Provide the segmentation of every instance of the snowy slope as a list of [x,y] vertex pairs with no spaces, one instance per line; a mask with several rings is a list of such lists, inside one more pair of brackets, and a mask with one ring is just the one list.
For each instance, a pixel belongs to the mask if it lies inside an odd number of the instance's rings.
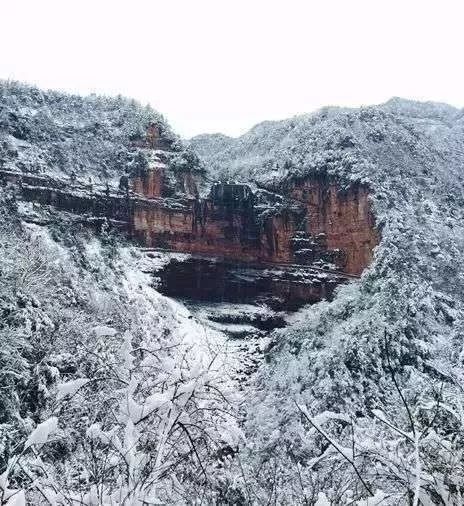
[[326,170],[339,172],[345,165],[349,172],[349,177],[359,177],[364,169],[361,165],[371,162],[377,163],[376,154],[379,148],[397,142],[408,142],[412,148],[416,142],[431,142],[436,149],[454,152],[447,155],[462,155],[464,116],[463,112],[445,104],[413,102],[401,99],[393,99],[382,105],[357,109],[325,108],[315,113],[294,117],[283,121],[265,122],[257,125],[241,137],[231,138],[218,134],[196,136],[189,141],[214,176],[256,181],[265,184],[279,181],[285,177],[312,171]]
[[[25,492],[29,504],[49,504],[114,505],[150,503],[181,504],[208,493],[211,498],[217,497],[223,474],[218,465],[220,452],[237,445],[242,436],[236,421],[239,403],[238,388],[233,378],[240,366],[235,350],[228,345],[224,334],[195,319],[185,306],[161,295],[153,288],[151,276],[142,272],[139,253],[110,231],[97,238],[71,215],[24,204],[18,207],[10,191],[2,189],[0,193],[0,269],[2,280],[0,288],[0,469],[0,492],[5,504],[26,504],[13,502]],[[35,222],[41,213],[46,213],[46,227],[28,222],[32,212]],[[212,477],[205,484],[203,472]]]
[[[45,229],[25,224],[12,195],[2,190],[0,206],[0,307],[2,318],[0,329],[0,486],[4,499],[25,488],[31,504],[181,504],[376,505],[454,505],[463,502],[464,393],[464,118],[462,112],[446,105],[393,99],[384,105],[353,110],[333,108],[279,122],[265,122],[236,140],[218,135],[192,139],[191,144],[203,158],[214,177],[237,178],[274,188],[287,179],[317,172],[333,175],[343,184],[362,180],[372,188],[372,204],[381,238],[372,264],[359,281],[340,287],[335,300],[308,307],[289,319],[289,327],[274,331],[263,352],[265,361],[248,381],[242,398],[230,378],[236,367],[221,327],[197,320],[185,307],[156,293],[148,276],[141,274],[137,258],[109,232],[97,239],[63,212]],[[139,107],[104,99],[80,99],[69,109],[70,98],[14,87],[2,96],[2,164],[30,171],[40,162],[46,170],[68,171],[83,156],[86,169],[100,174],[115,149],[131,138],[110,122],[130,108],[128,125],[138,125]],[[86,135],[82,118],[92,118],[91,102],[104,127]],[[36,124],[34,118],[43,113],[46,119]]]
[[87,97],[66,94],[54,91],[44,91],[34,87],[12,81],[0,81],[0,168],[30,172],[44,172],[58,174],[69,174],[74,170],[78,176],[90,176],[103,179],[122,174],[135,159],[143,153],[132,144],[145,138],[147,126],[153,121],[160,126],[162,137],[173,142],[178,142],[178,138],[161,115],[148,106],[143,106],[134,100],[121,97],[108,97],[92,95]]
[[455,484],[460,482],[464,471],[460,459],[463,420],[462,416],[464,371],[464,113],[447,105],[394,99],[384,105],[350,110],[333,108],[279,122],[260,124],[245,135],[201,154],[215,170],[233,166],[239,179],[248,179],[275,188],[282,180],[316,172],[331,174],[344,183],[361,180],[372,187],[372,203],[381,239],[371,266],[360,281],[340,288],[336,300],[306,309],[289,328],[274,333],[267,364],[258,370],[248,412],[250,476],[259,472],[271,478],[260,483],[261,501],[274,497],[279,504],[303,504],[305,495],[323,494],[322,503],[350,504],[381,489],[381,504],[408,504],[405,495],[424,504],[456,504]]

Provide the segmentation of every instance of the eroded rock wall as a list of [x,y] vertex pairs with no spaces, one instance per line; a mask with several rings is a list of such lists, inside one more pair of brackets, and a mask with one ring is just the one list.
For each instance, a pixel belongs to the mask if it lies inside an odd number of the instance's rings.
[[139,172],[131,178],[131,188],[134,193],[148,199],[152,199],[164,197],[171,197],[176,194],[197,198],[198,194],[197,182],[195,177],[192,173],[186,172],[182,172],[174,174],[168,170],[164,164],[158,164],[155,166]]
[[343,190],[336,182],[325,177],[314,177],[292,181],[279,188],[280,195],[268,193],[265,198],[253,193],[247,185],[234,184],[214,185],[209,198],[197,198],[195,180],[186,173],[173,178],[177,191],[165,190],[165,169],[147,171],[143,176],[135,176],[131,182],[131,190],[122,191],[69,181],[64,183],[45,176],[36,176],[0,171],[3,184],[14,184],[19,188],[23,199],[57,207],[75,213],[103,217],[125,223],[129,234],[145,246],[228,259],[240,262],[298,264],[331,270],[335,266],[345,273],[359,275],[369,264],[379,239],[370,205],[369,188],[358,184]]
[[233,259],[246,262],[291,262],[293,257],[290,247],[290,239],[295,233],[297,222],[296,217],[289,212],[267,217],[261,222],[257,217],[252,207],[233,207],[215,202],[209,199],[199,200],[195,199],[173,202],[165,200],[154,200],[138,201],[134,203],[133,220],[134,234],[148,247],[169,249],[175,251],[186,252]]
[[[134,205],[134,229],[137,235],[147,246],[234,259],[249,262],[294,263],[323,266],[334,265],[348,274],[359,275],[370,263],[378,238],[373,214],[371,210],[368,187],[357,184],[352,185],[347,189],[341,189],[337,183],[324,176],[291,181],[280,189],[286,198],[299,203],[300,211],[289,205],[276,207],[271,204],[259,205],[248,186],[235,184],[214,185],[209,199],[185,198],[180,205],[179,199],[171,205],[166,205],[166,199],[149,198],[150,193],[145,193],[149,199]],[[141,187],[150,189],[154,185],[146,184]]]
[[370,203],[370,191],[366,186],[359,184],[353,184],[347,189],[341,189],[340,186],[326,177],[314,177],[296,180],[287,185],[285,190],[289,197],[294,198],[306,206],[306,232],[312,236],[325,235],[327,250],[340,250],[341,254],[337,263],[345,272],[358,275],[368,266],[372,259],[373,251],[379,240],[378,232],[375,227],[375,222]]
[[289,211],[282,211],[278,214],[269,216],[265,219],[260,236],[260,246],[265,258],[271,262],[286,263],[290,263],[295,261],[294,251],[292,247],[292,240],[297,232],[299,224],[299,216]]
[[164,185],[165,184],[164,171],[162,168],[155,168],[153,169],[149,169],[144,173],[136,176],[132,178],[132,189],[134,192],[147,198],[157,198],[163,196],[165,192]]
[[218,262],[212,259],[192,257],[180,261],[173,259],[161,270],[156,273],[159,278],[158,290],[169,296],[213,302],[228,302],[253,304],[259,302],[276,310],[293,311],[305,304],[317,302],[325,298],[330,300],[337,285],[347,281],[334,274],[330,275],[309,269],[305,266],[278,267],[275,269],[224,261]]

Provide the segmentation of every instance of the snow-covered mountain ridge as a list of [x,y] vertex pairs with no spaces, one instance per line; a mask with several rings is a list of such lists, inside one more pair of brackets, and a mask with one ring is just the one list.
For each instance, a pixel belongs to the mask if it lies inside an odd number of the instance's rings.
[[163,116],[149,106],[143,106],[135,100],[120,96],[110,97],[93,95],[85,97],[47,90],[16,82],[0,80],[0,167],[9,170],[69,177],[72,173],[86,181],[90,178],[96,182],[116,182],[126,171],[145,167],[150,161],[146,148],[146,133],[149,125],[155,125],[164,147],[171,152],[172,166],[181,166],[187,157],[190,164],[196,164],[190,153],[185,153],[185,148],[179,137],[175,134]]
[[[256,180],[259,184],[270,184],[274,180],[278,182],[285,178],[316,170],[336,170],[337,166],[351,164],[348,168],[350,178],[366,177],[362,166],[354,167],[352,162],[365,163],[375,155],[377,146],[383,143],[406,142],[407,134],[421,136],[423,140],[430,139],[432,144],[442,151],[462,153],[462,131],[464,127],[464,112],[446,104],[427,102],[423,103],[394,98],[384,104],[354,109],[328,107],[311,114],[306,114],[280,121],[266,121],[257,125],[240,137],[233,138],[218,134],[207,134],[196,136],[189,140],[190,144],[204,161],[213,175],[220,179]],[[410,138],[411,147],[414,141]]]
[[[249,405],[247,427],[254,443],[250,452],[256,459],[255,473],[261,464],[272,474],[272,465],[279,465],[278,502],[290,497],[287,484],[293,483],[291,501],[300,502],[302,490],[321,491],[330,504],[348,504],[354,498],[338,489],[354,468],[357,476],[348,486],[375,496],[374,486],[383,492],[376,498],[384,504],[408,504],[402,493],[405,489],[422,504],[454,504],[453,486],[459,489],[464,469],[453,466],[462,445],[455,446],[447,436],[462,437],[463,419],[459,414],[462,401],[463,364],[464,284],[464,113],[447,105],[393,99],[383,105],[350,110],[333,108],[278,122],[265,122],[237,139],[203,136],[190,142],[218,178],[248,180],[272,190],[312,174],[327,174],[348,186],[354,181],[362,181],[372,189],[372,206],[381,239],[372,263],[359,282],[341,287],[333,303],[322,303],[305,310],[289,329],[275,332],[267,364],[258,370],[254,395]],[[414,443],[403,434],[413,432],[425,440]],[[321,481],[319,490],[312,482],[315,473]],[[353,446],[349,458],[339,449]],[[349,417],[335,422],[340,413]],[[436,492],[438,482],[445,492]],[[320,412],[330,413],[319,419]]]
[[[289,188],[297,181],[335,180],[340,191],[320,194],[325,198],[348,194],[354,184],[367,188],[379,239],[372,262],[359,279],[338,288],[334,299],[307,306],[285,319],[286,327],[271,332],[245,384],[233,377],[249,365],[225,335],[253,333],[252,346],[257,348],[258,329],[243,324],[242,308],[211,304],[190,313],[183,304],[159,294],[151,279],[140,266],[141,257],[115,230],[104,227],[97,235],[71,212],[33,203],[18,202],[13,187],[1,187],[0,272],[2,279],[0,294],[0,501],[4,504],[68,504],[259,504],[339,505],[460,504],[464,490],[463,444],[464,318],[464,137],[462,112],[441,104],[424,104],[395,99],[384,105],[350,110],[332,108],[280,122],[265,122],[238,139],[202,137],[190,141],[213,178],[238,179],[263,192]],[[1,163],[5,170],[35,172],[36,165],[68,179],[78,160],[83,163],[82,174],[117,176],[146,155],[143,139],[120,133],[125,124],[146,126],[159,116],[144,116],[124,100],[88,110],[93,99],[57,97],[62,113],[45,115],[44,138],[41,134],[41,93],[20,86],[1,95]],[[101,117],[103,133],[87,134],[81,119]],[[112,164],[113,151],[121,146],[130,156],[122,165]],[[253,312],[245,318],[268,321],[268,311]],[[193,153],[182,146],[184,162]],[[50,108],[51,92],[44,102]]]

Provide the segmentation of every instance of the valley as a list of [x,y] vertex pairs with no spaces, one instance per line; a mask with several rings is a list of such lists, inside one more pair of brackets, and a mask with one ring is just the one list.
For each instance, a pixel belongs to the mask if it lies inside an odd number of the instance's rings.
[[0,503],[16,495],[38,505],[162,504],[291,505],[458,504],[462,497],[462,411],[464,300],[464,114],[449,105],[393,99],[382,105],[353,109],[328,107],[314,113],[260,124],[238,138],[205,134],[189,140],[179,139],[159,112],[122,97],[83,97],[44,91],[18,83],[0,82],[0,474]]

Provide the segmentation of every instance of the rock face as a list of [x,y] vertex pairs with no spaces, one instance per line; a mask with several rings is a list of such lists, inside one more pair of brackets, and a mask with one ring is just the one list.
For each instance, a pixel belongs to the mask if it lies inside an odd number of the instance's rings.
[[208,198],[199,198],[195,178],[190,172],[172,175],[162,163],[130,178],[131,189],[116,191],[78,183],[57,181],[42,176],[24,175],[3,171],[1,175],[5,183],[12,183],[20,188],[23,199],[57,207],[75,213],[107,218],[125,223],[126,230],[144,246],[244,262],[267,264],[296,264],[341,271],[348,274],[359,275],[369,264],[378,239],[370,206],[368,188],[362,185],[353,185],[347,189],[341,190],[336,182],[324,177],[316,177],[291,181],[279,189],[281,194],[253,192],[248,185],[233,183],[213,185]]
[[139,174],[132,179],[132,187],[134,192],[138,194],[143,195],[148,198],[157,198],[166,193],[165,186],[164,169],[160,167],[161,168],[151,168],[143,174]]
[[[134,141],[145,154],[143,163],[138,163],[131,174],[122,176],[118,189],[76,181],[75,177],[65,181],[43,176],[0,171],[0,180],[17,186],[23,199],[57,207],[73,213],[111,220],[144,246],[219,259],[228,267],[223,270],[197,261],[185,266],[192,269],[191,280],[197,279],[192,273],[197,272],[201,285],[212,279],[218,282],[217,290],[231,293],[235,290],[237,276],[233,274],[230,265],[248,263],[250,268],[269,269],[277,265],[290,267],[294,264],[308,268],[358,276],[370,263],[378,238],[369,200],[369,189],[359,183],[344,189],[329,176],[315,175],[303,178],[291,178],[273,191],[259,190],[253,191],[249,185],[232,182],[212,184],[207,198],[199,198],[199,171],[195,172],[193,163],[170,164],[176,153],[171,151],[172,143],[163,133],[160,125],[151,122],[144,137]],[[309,279],[295,282],[294,275],[288,271],[285,277],[246,274],[261,290],[277,295],[281,289],[292,299],[315,300],[329,295],[336,282],[321,283],[313,273]]]
[[292,261],[291,240],[297,229],[301,213],[299,208],[266,209],[264,213],[255,205],[254,196],[247,185],[233,184],[214,185],[210,195],[207,199],[187,198],[169,198],[137,200],[134,205],[133,218],[133,233],[148,247],[159,247],[177,251],[204,254],[232,259],[239,261],[271,262],[278,263]]
[[261,265],[223,261],[217,261],[213,258],[190,257],[181,261],[173,260],[155,274],[160,280],[157,287],[161,292],[169,296],[199,301],[243,303],[254,304],[259,303],[278,311],[293,311],[305,304],[317,302],[323,299],[331,299],[335,287],[346,280],[335,273],[329,274],[311,269],[305,266],[273,267],[263,269]]
[[345,190],[341,190],[336,183],[324,177],[313,177],[313,178],[296,181],[289,184],[285,191],[291,197],[302,203],[306,209],[306,231],[313,236],[325,235],[325,249],[342,251],[342,257],[336,262],[345,272],[359,275],[369,264],[372,259],[373,251],[379,239],[369,201],[369,191],[367,187],[360,184],[353,185]]
[[[291,177],[272,191],[261,190],[252,191],[250,185],[237,183],[214,183],[205,199],[199,197],[199,176],[191,164],[183,164],[181,170],[169,162],[176,153],[170,151],[171,143],[163,134],[160,125],[153,123],[148,126],[145,137],[137,140],[146,155],[146,162],[121,179],[119,192],[101,191],[99,196],[93,187],[86,194],[82,186],[76,194],[76,183],[64,189],[61,183],[38,181],[23,185],[22,192],[26,199],[33,200],[36,193],[39,201],[71,210],[126,221],[129,233],[145,246],[214,257],[241,262],[305,265],[359,275],[370,263],[374,249],[379,239],[369,201],[369,188],[361,184],[353,184],[346,188],[326,175],[314,175],[301,178]],[[27,176],[21,176],[21,182],[27,181]]]
[[16,189],[16,199],[53,207],[82,217],[86,224],[93,226],[99,226],[106,222],[122,231],[130,231],[131,225],[131,201],[126,194],[109,189],[102,185],[100,186],[54,179],[44,175],[24,174],[15,172],[0,170],[0,184],[4,186],[9,185]]
[[374,247],[379,240],[370,206],[368,189],[361,185],[353,185],[347,190],[341,190],[335,182],[323,177],[294,181],[282,187],[283,201],[277,199],[275,203],[261,200],[245,184],[217,184],[212,187],[209,197],[205,199],[185,198],[174,201],[156,197],[163,194],[162,185],[157,187],[157,179],[150,174],[147,184],[137,184],[133,187],[147,199],[135,202],[133,218],[134,233],[146,246],[221,257],[248,262],[293,263],[309,265],[332,265],[349,274],[359,275],[371,261]]
[[292,181],[278,189],[280,194],[263,191],[253,192],[248,185],[235,183],[213,184],[207,198],[199,198],[194,174],[186,172],[172,174],[161,163],[131,177],[127,184],[118,190],[105,186],[58,180],[49,177],[0,171],[0,181],[16,186],[18,198],[58,208],[84,217],[85,224],[98,228],[107,222],[123,230],[145,247],[192,254],[188,261],[171,263],[160,273],[153,273],[161,279],[160,290],[168,295],[206,301],[261,303],[280,311],[294,310],[304,304],[331,298],[335,287],[349,279],[349,275],[359,275],[368,265],[378,238],[369,202],[369,190],[360,184],[341,191],[335,181],[320,177]]
[[197,181],[192,173],[188,172],[173,174],[163,162],[156,162],[144,171],[140,171],[132,176],[131,180],[131,184],[133,192],[146,198],[150,199],[164,197],[171,197],[175,195],[179,197],[198,197]]

